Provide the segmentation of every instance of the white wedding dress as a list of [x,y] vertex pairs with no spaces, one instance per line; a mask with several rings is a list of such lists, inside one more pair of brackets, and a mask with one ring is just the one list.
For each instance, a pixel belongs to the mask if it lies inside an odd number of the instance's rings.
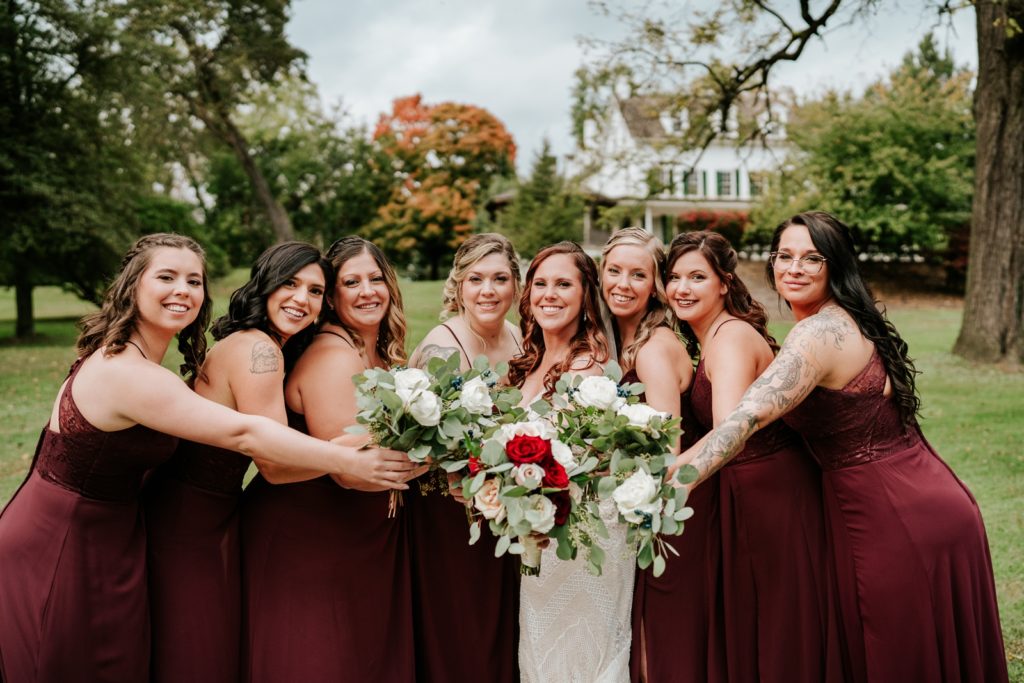
[[592,576],[581,554],[575,561],[560,561],[555,552],[555,540],[542,554],[540,576],[522,576],[521,588],[519,661],[522,681],[528,683],[628,683],[631,639],[631,610],[635,568],[635,553],[626,547],[626,528],[618,522],[614,502],[601,502],[601,514],[611,537],[600,541],[606,553],[601,577]]

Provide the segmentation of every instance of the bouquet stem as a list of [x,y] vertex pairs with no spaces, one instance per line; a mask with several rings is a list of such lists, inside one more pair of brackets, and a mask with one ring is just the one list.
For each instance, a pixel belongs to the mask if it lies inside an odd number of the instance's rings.
[[537,541],[531,536],[520,536],[519,541],[524,547],[524,551],[520,556],[521,563],[520,568],[520,572],[522,576],[537,576],[540,574],[541,556],[541,549]]
[[401,491],[392,489],[389,494],[388,513],[388,518],[392,518],[396,517],[398,508],[402,506],[404,502],[403,496]]

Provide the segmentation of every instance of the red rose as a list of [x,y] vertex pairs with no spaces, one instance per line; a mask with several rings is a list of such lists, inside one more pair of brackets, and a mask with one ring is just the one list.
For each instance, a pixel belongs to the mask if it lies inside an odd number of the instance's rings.
[[564,489],[568,487],[569,481],[566,471],[563,466],[552,458],[549,458],[543,465],[545,472],[542,482],[543,487]]
[[517,435],[506,444],[506,453],[510,461],[516,464],[538,463],[552,455],[551,446],[549,441],[540,437],[524,435]]
[[479,458],[470,455],[468,462],[468,469],[470,474],[474,475],[483,469],[484,469]]
[[548,495],[551,501],[555,504],[555,511],[554,520],[556,525],[560,526],[566,523],[570,514],[572,505],[570,496],[567,490]]

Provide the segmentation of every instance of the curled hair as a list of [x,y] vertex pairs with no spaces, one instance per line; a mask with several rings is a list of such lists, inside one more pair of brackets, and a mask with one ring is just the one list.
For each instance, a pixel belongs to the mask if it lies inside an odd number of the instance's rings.
[[455,254],[452,267],[444,285],[443,294],[443,305],[440,317],[443,320],[463,312],[461,289],[468,272],[475,264],[484,258],[493,254],[502,254],[508,261],[514,285],[514,294],[518,297],[521,287],[521,276],[518,256],[511,242],[502,235],[495,233],[484,233],[470,236],[458,249]]
[[[908,355],[908,347],[875,299],[860,272],[855,244],[850,229],[835,217],[825,212],[814,211],[798,214],[780,224],[775,230],[771,244],[771,252],[777,251],[782,234],[789,226],[800,225],[807,229],[816,250],[826,258],[829,290],[832,297],[854,320],[862,334],[874,344],[882,360],[891,383],[899,412],[905,425],[913,423],[920,408],[920,399],[917,394],[915,377],[918,373],[912,360]],[[766,267],[767,278],[772,290],[776,288],[773,268],[770,261]]]
[[[659,327],[669,327],[669,315],[668,302],[663,279],[665,256],[663,246],[658,238],[641,227],[628,227],[615,232],[606,243],[602,251],[602,267],[601,271],[602,283],[601,291],[603,291],[604,262],[611,251],[617,246],[628,245],[638,246],[644,249],[652,259],[654,289],[647,302],[645,314],[638,325],[633,341],[619,351],[619,362],[625,372],[635,366],[636,355]],[[615,316],[610,316],[617,348],[621,345],[621,336]]]
[[122,352],[139,321],[137,294],[139,281],[151,262],[154,250],[165,247],[190,250],[200,258],[204,296],[197,318],[178,333],[178,348],[184,359],[179,372],[188,379],[202,376],[201,368],[205,358],[207,343],[205,333],[211,316],[212,302],[209,294],[205,252],[199,244],[187,236],[169,233],[156,233],[139,238],[123,257],[119,272],[105,293],[100,309],[83,317],[79,323],[80,334],[76,343],[79,357],[87,356],[102,347],[107,357]]
[[[666,277],[679,258],[690,252],[697,251],[704,257],[719,278],[727,287],[724,303],[726,311],[731,315],[750,324],[766,341],[775,354],[780,347],[767,328],[767,314],[762,305],[754,300],[745,284],[736,272],[738,257],[728,240],[719,233],[711,231],[694,231],[677,235],[671,243],[667,259]],[[699,355],[699,343],[689,323],[677,319],[677,328],[684,339],[688,351],[693,358]]]
[[[260,255],[252,266],[249,281],[236,290],[231,295],[227,313],[214,322],[211,331],[214,339],[220,340],[237,331],[256,329],[263,331],[281,345],[283,340],[268,318],[267,301],[270,295],[283,286],[297,273],[308,265],[315,264],[322,270],[325,280],[325,293],[333,290],[334,270],[317,248],[307,243],[292,241],[271,246]],[[286,341],[282,347],[286,368],[290,369],[315,333],[315,326],[310,325]]]
[[530,295],[535,273],[540,264],[549,257],[558,254],[567,254],[572,258],[579,273],[583,292],[583,298],[575,333],[571,342],[569,351],[564,359],[550,368],[544,376],[544,396],[550,396],[558,379],[573,368],[573,363],[578,359],[586,357],[590,359],[587,368],[595,363],[602,364],[608,360],[609,354],[600,307],[599,280],[596,266],[592,258],[587,255],[578,244],[570,241],[563,241],[540,250],[529,265],[519,304],[520,324],[523,341],[523,353],[510,361],[509,378],[510,384],[521,387],[527,376],[541,365],[545,351],[542,329],[537,325],[531,310]]
[[[341,268],[347,261],[364,253],[371,256],[382,273],[390,298],[387,314],[381,324],[378,332],[375,349],[380,358],[389,366],[406,363],[405,338],[407,329],[401,292],[399,288],[397,274],[381,250],[371,242],[356,236],[346,236],[333,243],[326,253],[326,257],[332,268],[336,280]],[[360,335],[340,318],[334,305],[332,297],[328,299],[328,307],[323,317],[325,321],[339,326],[346,330],[356,346],[361,351],[365,349],[364,341]]]

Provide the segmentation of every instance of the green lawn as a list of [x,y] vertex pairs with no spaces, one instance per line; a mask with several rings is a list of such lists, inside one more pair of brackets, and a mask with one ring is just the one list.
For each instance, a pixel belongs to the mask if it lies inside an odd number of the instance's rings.
[[[1024,373],[974,365],[949,354],[960,323],[960,310],[946,307],[904,307],[891,306],[891,318],[906,338],[921,374],[919,384],[923,400],[923,429],[935,447],[974,493],[985,516],[994,564],[1012,680],[1024,683],[1024,544],[1020,543],[1024,522],[1024,447],[1020,435],[1020,416],[1024,414]],[[14,308],[12,290],[0,290],[0,505],[11,496],[28,468],[39,431],[49,415],[55,393],[74,356],[75,319],[91,308],[55,288],[40,288],[35,293],[38,339],[26,344],[12,344]],[[408,345],[409,351],[436,321],[440,305],[440,282],[402,282],[402,287],[409,326]],[[212,289],[218,314],[224,310],[229,292],[246,279],[246,272],[235,271]],[[789,327],[783,323],[772,328],[780,338]],[[168,356],[167,367],[175,367],[178,359]]]

